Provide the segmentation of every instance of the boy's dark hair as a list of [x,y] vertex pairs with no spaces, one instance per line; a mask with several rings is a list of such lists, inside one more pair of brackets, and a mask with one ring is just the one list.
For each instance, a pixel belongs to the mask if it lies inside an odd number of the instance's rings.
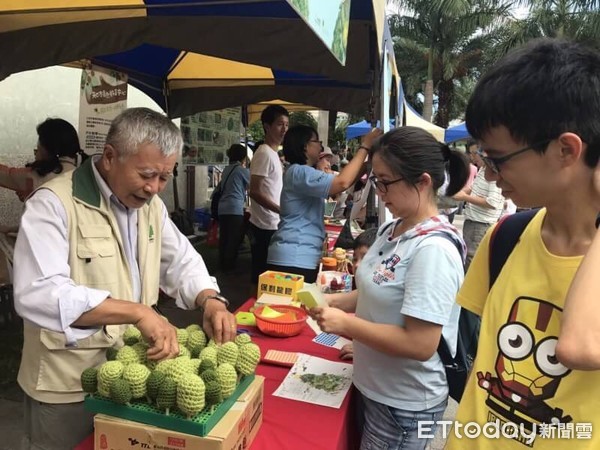
[[365,246],[370,248],[376,240],[378,228],[371,228],[362,232],[362,233],[356,237],[354,241],[353,248],[355,250],[363,246]]
[[458,192],[466,183],[469,173],[469,166],[465,155],[458,151],[450,149],[447,145],[440,143],[428,132],[420,128],[409,126],[403,126],[390,131],[381,136],[371,147],[371,157],[377,153],[393,172],[415,188],[421,177],[424,173],[428,173],[432,179],[433,187],[433,196],[444,183],[447,169],[449,177],[449,182],[446,192],[446,196],[451,196]]
[[470,147],[479,145],[478,144],[478,142],[476,140],[472,139],[468,139],[466,143],[466,150],[468,154]]
[[283,140],[283,153],[287,162],[291,164],[307,164],[306,147],[310,140],[314,138],[318,140],[318,132],[313,128],[306,125],[297,125],[288,129]]
[[574,132],[588,145],[584,160],[589,167],[595,167],[600,156],[600,53],[581,44],[558,39],[538,39],[508,54],[480,79],[469,101],[466,112],[467,131],[475,138],[480,139],[492,128],[505,125],[514,140],[529,144],[537,152],[544,153],[549,141],[557,138],[563,132]]
[[36,172],[41,176],[45,176],[51,172],[58,173],[62,173],[62,165],[59,159],[62,157],[77,158],[78,153],[84,161],[89,156],[81,150],[77,132],[73,126],[65,120],[58,118],[49,118],[37,125],[36,131],[37,131],[39,143],[43,146],[47,153],[48,159],[35,161],[25,165]]
[[230,162],[237,162],[242,161],[245,157],[246,159],[247,153],[246,149],[243,145],[239,144],[232,144],[228,150],[226,152]]
[[272,124],[278,117],[283,116],[289,117],[289,113],[287,109],[280,105],[268,105],[262,112],[260,117],[262,124]]

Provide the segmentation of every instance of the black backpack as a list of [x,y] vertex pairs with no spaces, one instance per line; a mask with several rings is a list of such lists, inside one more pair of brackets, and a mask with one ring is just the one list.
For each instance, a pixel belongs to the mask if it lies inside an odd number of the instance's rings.
[[[437,351],[444,365],[448,384],[450,397],[459,402],[463,395],[469,373],[473,364],[477,351],[480,326],[480,317],[462,307],[459,318],[457,341],[456,356],[452,357],[448,345],[442,335]],[[489,290],[493,286],[505,263],[518,242],[523,231],[539,209],[533,209],[504,217],[496,226],[490,237],[489,248]]]

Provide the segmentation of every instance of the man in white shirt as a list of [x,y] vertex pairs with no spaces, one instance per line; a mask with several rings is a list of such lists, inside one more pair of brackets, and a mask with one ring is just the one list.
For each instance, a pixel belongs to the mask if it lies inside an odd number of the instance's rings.
[[464,212],[463,237],[467,246],[467,254],[465,266],[467,270],[479,245],[489,227],[496,223],[501,216],[504,206],[505,199],[500,188],[497,186],[495,181],[487,181],[485,178],[485,168],[477,152],[478,148],[478,144],[474,143],[467,149],[473,163],[480,168],[471,186],[467,186],[453,197],[456,201],[463,201],[467,203]]
[[250,207],[250,221],[248,232],[250,239],[252,258],[251,283],[257,285],[259,275],[266,270],[268,250],[269,244],[272,236],[277,229],[279,221],[279,208],[282,185],[283,168],[277,152],[278,148],[281,144],[289,126],[289,113],[285,108],[279,105],[271,105],[264,109],[261,115],[261,120],[265,133],[265,141],[254,153],[250,168],[250,176],[249,196],[251,200]]
[[87,160],[77,169],[59,176],[42,186],[27,201],[15,249],[14,268],[15,309],[24,320],[24,343],[18,380],[25,393],[25,435],[23,449],[62,450],[73,447],[93,431],[92,414],[84,410],[79,376],[85,368],[97,366],[104,361],[106,349],[118,343],[125,324],[134,324],[148,344],[147,357],[154,361],[179,355],[176,329],[153,309],[160,288],[170,296],[181,298],[189,309],[203,309],[203,329],[219,343],[235,338],[235,318],[227,310],[227,300],[218,295],[218,286],[208,273],[203,260],[169,218],[165,205],[156,194],[163,190],[171,176],[182,145],[181,133],[167,117],[145,108],[132,108],[121,113],[112,123],[102,155]]

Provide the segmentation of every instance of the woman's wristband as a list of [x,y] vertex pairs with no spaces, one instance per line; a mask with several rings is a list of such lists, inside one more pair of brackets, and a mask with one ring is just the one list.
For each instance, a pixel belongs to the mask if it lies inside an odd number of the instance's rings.
[[357,148],[359,149],[357,150],[364,149],[368,152],[370,151],[370,148],[363,145],[361,145]]

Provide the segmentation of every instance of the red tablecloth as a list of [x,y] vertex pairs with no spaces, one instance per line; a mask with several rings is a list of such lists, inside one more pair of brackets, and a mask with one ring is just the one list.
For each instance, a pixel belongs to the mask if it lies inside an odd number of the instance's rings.
[[[264,408],[263,423],[259,432],[250,448],[252,450],[298,450],[302,449],[319,450],[341,450],[358,448],[358,440],[353,426],[354,416],[351,399],[353,388],[338,409],[272,396],[290,370],[286,367],[260,363],[255,373],[265,377],[264,394]],[[260,346],[263,355],[270,349],[305,353],[338,362],[339,350],[313,343],[314,333],[307,325],[298,336],[286,338],[276,338],[263,335],[257,328],[243,326],[252,333],[252,340]],[[93,450],[93,435],[77,446],[75,450]],[[254,299],[249,299],[238,311],[248,311],[254,303]]]
[[[353,427],[354,416],[351,399],[353,388],[345,399],[340,409],[331,408],[272,396],[290,370],[286,367],[260,363],[256,372],[265,377],[264,414],[262,426],[250,450],[297,450],[302,449],[321,450],[343,450],[358,447],[357,439],[354,434]],[[307,325],[299,336],[287,338],[278,338],[265,336],[256,329],[248,327],[253,333],[252,339],[260,346],[263,355],[270,349],[305,353],[334,361],[339,361],[339,350],[313,343],[314,333]],[[252,306],[254,300],[249,300],[239,310],[246,311]]]

